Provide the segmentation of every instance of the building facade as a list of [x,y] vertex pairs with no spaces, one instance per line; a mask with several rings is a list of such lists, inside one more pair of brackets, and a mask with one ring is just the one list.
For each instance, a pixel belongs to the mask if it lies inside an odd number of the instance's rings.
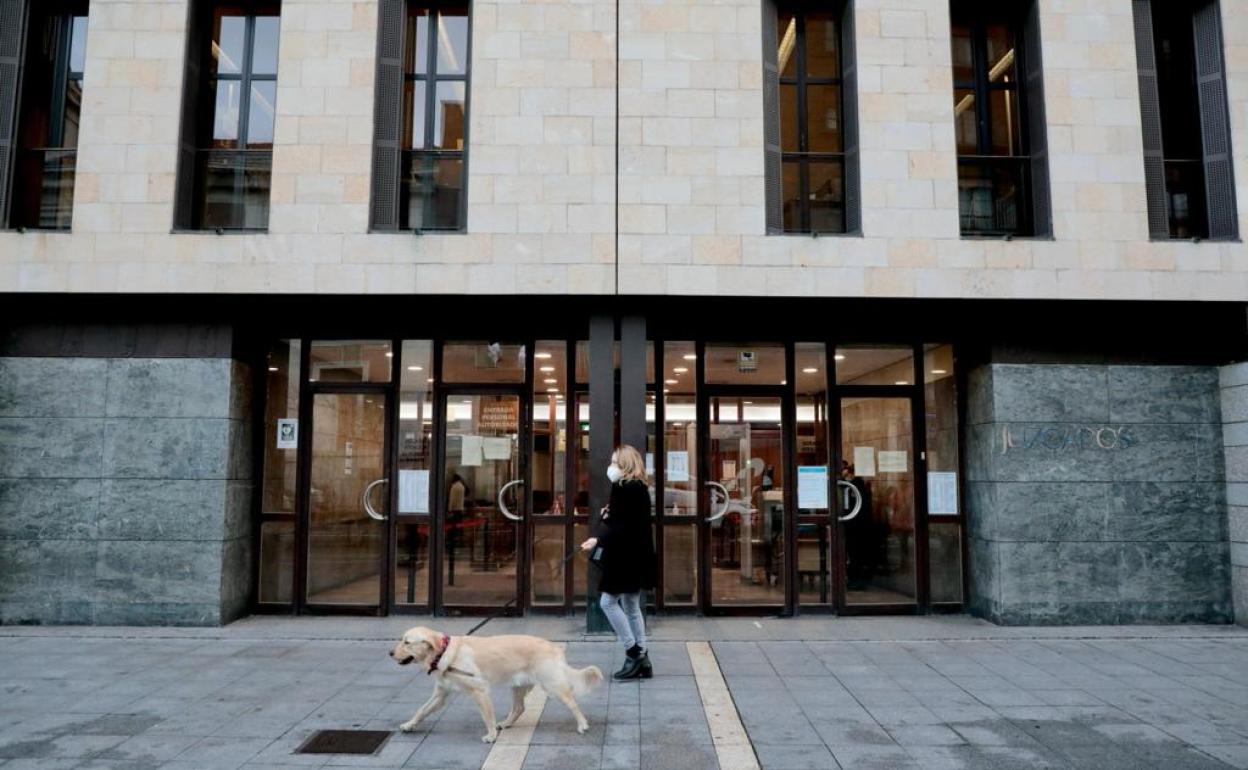
[[1248,254],[1248,23],[1230,1],[856,0],[819,5],[727,0],[538,2],[0,0],[0,324],[0,622],[222,623],[248,612],[573,612],[585,603],[594,576],[572,552],[606,500],[605,465],[617,440],[646,448],[661,569],[652,601],[660,612],[804,614],[967,611],[1004,623],[1229,621],[1248,618]]

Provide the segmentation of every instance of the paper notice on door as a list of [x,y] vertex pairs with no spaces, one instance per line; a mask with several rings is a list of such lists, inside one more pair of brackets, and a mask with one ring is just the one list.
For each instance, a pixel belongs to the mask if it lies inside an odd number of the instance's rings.
[[689,482],[688,452],[684,451],[667,451],[666,480],[676,482]]
[[875,449],[869,446],[861,447],[862,446],[853,448],[853,457],[854,475],[862,477],[875,477]]
[[474,467],[481,466],[483,461],[483,442],[481,436],[473,435],[462,435],[461,456],[461,464],[468,467]]
[[909,471],[908,460],[908,454],[905,450],[895,451],[889,451],[881,450],[879,454],[878,468],[880,473],[905,473]]
[[828,466],[798,466],[798,509],[803,510],[819,510],[828,508]]
[[404,470],[400,469],[399,474],[399,496],[398,505],[399,513],[410,514],[422,514],[429,513],[429,470]]
[[509,460],[511,456],[511,439],[506,437],[488,437],[483,439],[483,455],[485,460]]
[[298,419],[277,419],[276,449],[297,449],[298,433]]
[[930,515],[957,515],[958,511],[957,480],[957,472],[928,472],[928,507]]
[[652,476],[655,472],[654,459],[654,453],[648,451],[645,456],[645,469],[648,476]]

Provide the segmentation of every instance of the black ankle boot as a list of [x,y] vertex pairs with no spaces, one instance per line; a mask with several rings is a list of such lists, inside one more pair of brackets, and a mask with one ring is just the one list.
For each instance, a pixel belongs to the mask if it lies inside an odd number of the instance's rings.
[[641,677],[642,658],[643,660],[642,650],[639,646],[635,645],[626,651],[626,660],[622,668],[613,675],[613,679],[618,680],[627,680]]
[[643,679],[652,679],[654,674],[652,665],[647,652],[643,651],[640,656],[640,670],[639,677]]

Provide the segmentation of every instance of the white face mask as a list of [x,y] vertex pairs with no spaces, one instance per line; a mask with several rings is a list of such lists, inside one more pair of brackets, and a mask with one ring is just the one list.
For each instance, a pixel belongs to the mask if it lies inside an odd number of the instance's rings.
[[608,467],[606,471],[606,475],[612,483],[616,483],[623,477],[623,473],[616,463],[612,462]]

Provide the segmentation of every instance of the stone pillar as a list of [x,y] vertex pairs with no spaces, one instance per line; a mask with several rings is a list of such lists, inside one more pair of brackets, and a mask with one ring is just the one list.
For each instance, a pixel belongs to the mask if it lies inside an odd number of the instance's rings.
[[202,357],[60,356],[0,356],[0,623],[188,624],[213,625],[228,622],[247,611],[251,579],[251,368],[229,358],[227,333],[224,353]]
[[1221,398],[1228,509],[1228,528],[1231,558],[1231,579],[1235,619],[1237,623],[1248,625],[1248,361],[1221,368]]
[[1225,622],[1231,618],[1229,558],[1226,540],[1226,496],[1217,368],[1209,367],[1096,365],[1051,365],[988,363],[970,371],[967,418],[967,482],[971,612],[1005,624]]

